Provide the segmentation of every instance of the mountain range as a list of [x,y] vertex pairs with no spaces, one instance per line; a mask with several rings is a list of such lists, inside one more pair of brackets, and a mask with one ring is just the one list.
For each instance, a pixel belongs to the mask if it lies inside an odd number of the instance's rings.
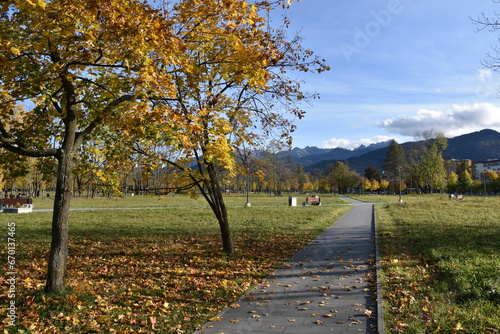
[[[365,146],[364,145],[352,150],[340,148],[326,149],[315,147],[295,148],[287,153],[293,158],[296,163],[302,164],[305,170],[323,169],[328,165],[338,161],[344,162],[352,169],[362,174],[370,164],[381,170],[391,141],[387,141]],[[444,160],[463,160],[468,159],[474,161],[485,161],[491,159],[500,159],[500,133],[494,130],[487,129],[451,138],[448,138],[448,146],[443,155]],[[416,142],[408,142],[401,144],[405,150],[406,153]]]

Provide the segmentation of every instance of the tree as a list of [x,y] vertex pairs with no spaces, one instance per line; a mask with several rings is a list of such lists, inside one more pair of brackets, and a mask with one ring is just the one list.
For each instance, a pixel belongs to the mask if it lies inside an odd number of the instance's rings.
[[[330,185],[331,190],[339,192],[339,193],[346,192],[351,188],[357,187],[362,181],[362,177],[353,171],[345,164],[342,162],[336,161],[331,168],[331,172],[328,174],[328,178]],[[371,182],[370,185],[371,188]]]
[[[288,42],[282,29],[274,30],[259,13],[272,10],[279,2],[260,2],[251,4],[244,0],[218,1],[210,0],[191,1],[185,0],[174,5],[177,35],[183,41],[184,51],[182,62],[168,67],[168,71],[172,73],[176,90],[175,96],[158,99],[153,103],[173,112],[174,118],[160,120],[158,131],[147,134],[137,147],[138,151],[156,160],[157,154],[151,148],[160,140],[165,152],[180,152],[179,156],[173,160],[160,155],[160,159],[165,163],[176,167],[184,188],[190,185],[202,194],[209,204],[218,221],[221,232],[223,248],[227,253],[235,252],[221,186],[225,177],[234,177],[237,168],[235,151],[244,144],[248,148],[257,147],[272,137],[278,142],[289,145],[294,127],[291,120],[303,117],[304,113],[296,103],[309,97],[301,91],[299,83],[287,77],[286,73],[291,70],[307,71],[313,69],[321,72],[327,69],[322,61],[312,56],[312,52],[302,49],[297,37]],[[274,174],[276,187],[280,193],[282,184],[281,174]],[[281,165],[273,165],[275,171]]]
[[370,191],[372,184],[371,186],[371,182],[368,178],[364,177],[362,180],[361,184],[363,191]]
[[381,174],[379,170],[374,166],[370,164],[367,167],[364,172],[364,177],[371,181],[371,180],[375,180],[380,181],[381,177]]
[[489,170],[483,173],[484,181],[482,182],[486,182],[487,190],[493,192],[497,193],[500,192],[500,171],[495,171]]
[[[473,23],[478,26],[478,31],[488,30],[489,32],[494,33],[500,30],[500,13],[494,13],[493,17],[490,17],[483,13],[475,19],[471,19]],[[487,52],[485,58],[482,63],[484,67],[489,68],[497,72],[500,70],[500,47],[492,47],[493,53]]]
[[463,162],[462,162],[457,170],[458,178],[458,190],[462,192],[465,192],[469,190],[472,186],[473,185],[472,174],[471,166],[465,161]]
[[446,172],[444,166],[444,161],[441,155],[447,146],[447,140],[444,134],[436,132],[431,129],[423,131],[418,131],[414,133],[415,141],[411,147],[407,156],[408,160],[406,171],[406,178],[410,180],[411,184],[430,191],[433,189],[445,190],[446,186]]
[[453,193],[457,191],[459,189],[458,176],[455,172],[451,172],[449,176],[448,174],[447,185],[447,190],[449,193]]
[[406,163],[405,153],[403,147],[399,144],[393,139],[389,145],[388,152],[384,161],[385,163],[383,167],[384,173],[386,177],[390,180],[395,180],[399,177],[400,169],[404,167]]
[[446,177],[446,171],[444,165],[444,160],[442,156],[442,152],[446,147],[446,138],[442,135],[428,148],[425,156],[419,165],[419,175],[426,190],[430,192],[434,189],[444,190],[446,183],[445,181]]
[[2,191],[5,185],[5,172],[0,166],[0,192]]
[[381,179],[379,188],[381,191],[386,191],[389,187],[389,181],[385,179]]
[[432,144],[433,140],[438,134],[432,129],[427,129],[429,130],[415,131],[413,135],[414,139],[407,153],[407,164],[405,170],[405,177],[409,180],[413,187],[425,188],[426,185],[424,180],[422,180],[421,169],[421,164],[423,160],[427,153],[428,149]]
[[[174,58],[181,45],[172,34],[171,25],[159,11],[153,9],[143,0],[117,1],[60,0],[32,1],[9,0],[2,2],[0,17],[1,40],[0,47],[0,146],[18,155],[32,157],[47,157],[57,160],[57,177],[52,226],[52,236],[46,288],[49,292],[60,293],[64,290],[68,247],[68,216],[70,204],[74,158],[78,150],[86,140],[97,134],[100,126],[107,126],[110,141],[115,133],[126,134],[142,129],[142,124],[155,119],[159,113],[158,109],[145,108],[145,100],[161,87],[162,94],[172,91],[171,76],[159,67],[158,58],[164,64]],[[20,105],[32,108],[21,113],[20,120],[13,116]]]
[[292,178],[293,180],[293,171],[291,168],[293,162],[291,156],[280,151],[281,146],[277,141],[272,141],[264,152],[263,166],[265,173],[265,178],[267,182],[267,190],[273,192],[278,195],[281,195],[283,191],[290,189],[289,183]]
[[302,164],[297,165],[297,170],[298,186],[298,190],[301,191],[308,191],[312,190],[312,185],[308,176],[304,171]]

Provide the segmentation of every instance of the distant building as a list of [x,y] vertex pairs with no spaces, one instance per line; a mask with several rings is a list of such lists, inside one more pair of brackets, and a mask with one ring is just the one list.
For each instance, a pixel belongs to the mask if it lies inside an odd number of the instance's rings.
[[474,178],[476,179],[480,179],[481,177],[481,173],[482,173],[489,170],[493,171],[500,172],[500,160],[498,159],[496,160],[489,160],[481,162],[475,162],[474,165]]
[[457,160],[453,159],[449,161],[446,161],[445,164],[445,169],[447,173],[447,175],[450,175],[452,172],[458,174],[458,171],[461,165],[461,164],[465,162],[468,165],[466,166],[472,167],[473,163],[472,161],[467,159],[463,160]]

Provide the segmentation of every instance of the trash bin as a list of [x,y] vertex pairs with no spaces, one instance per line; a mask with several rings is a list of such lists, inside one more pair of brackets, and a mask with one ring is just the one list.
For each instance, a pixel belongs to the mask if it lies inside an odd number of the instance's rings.
[[289,199],[289,206],[297,206],[297,198],[292,196],[290,196]]

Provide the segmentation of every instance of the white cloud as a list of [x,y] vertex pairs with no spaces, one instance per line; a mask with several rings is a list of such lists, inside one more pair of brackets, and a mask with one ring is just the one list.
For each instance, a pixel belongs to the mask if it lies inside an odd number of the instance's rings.
[[323,141],[322,148],[338,148],[353,149],[357,148],[362,145],[368,146],[369,145],[375,143],[383,142],[394,139],[394,137],[380,135],[374,137],[370,139],[363,139],[352,141],[347,139],[335,138]]
[[492,71],[489,69],[478,69],[477,79],[481,81],[491,80],[492,76]]
[[454,105],[448,110],[437,110],[421,109],[414,115],[402,115],[393,119],[388,119],[379,123],[378,126],[386,130],[391,133],[398,134],[405,136],[412,136],[418,131],[433,129],[435,131],[442,132],[447,136],[455,136],[480,130],[487,128],[500,131],[500,108],[488,103],[477,103],[470,105]]

